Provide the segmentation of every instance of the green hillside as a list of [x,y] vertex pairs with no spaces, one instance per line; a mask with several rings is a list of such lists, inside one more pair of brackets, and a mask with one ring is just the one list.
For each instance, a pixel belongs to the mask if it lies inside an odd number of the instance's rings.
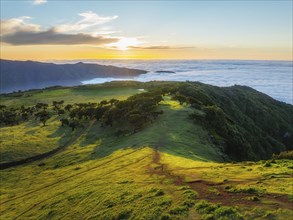
[[[292,158],[292,152],[272,157],[273,153],[292,150],[293,116],[293,106],[279,102],[250,88],[238,86],[221,88],[198,83],[187,82],[183,83],[161,82],[140,83],[136,82],[113,82],[99,85],[72,87],[60,87],[1,95],[1,131],[0,164],[2,164],[0,198],[1,219],[246,219],[286,219],[293,215],[292,202],[292,175],[293,161],[284,158]],[[23,164],[13,163],[27,158],[34,158]],[[5,169],[3,165],[8,163],[10,167]],[[58,151],[47,154],[58,147]],[[60,119],[65,123],[62,127]]]
[[[60,116],[55,115],[47,121],[47,126],[41,127],[40,122],[34,119],[32,120],[24,121],[24,123],[18,123],[13,126],[4,126],[1,128],[0,139],[1,143],[0,147],[1,151],[0,163],[13,161],[23,159],[32,156],[40,154],[66,144],[70,141],[71,138],[78,134],[81,128],[77,128],[77,131],[71,132],[71,129],[66,127],[60,127]],[[139,93],[138,89],[134,87],[118,87],[106,89],[104,88],[97,88],[90,86],[84,87],[71,88],[56,88],[41,90],[33,90],[29,92],[13,93],[6,95],[1,95],[1,104],[13,108],[19,108],[23,105],[27,107],[32,106],[40,102],[50,104],[54,101],[66,100],[66,104],[70,104],[82,102],[99,102],[103,100],[108,100],[115,98],[120,100],[125,99],[131,95]]]

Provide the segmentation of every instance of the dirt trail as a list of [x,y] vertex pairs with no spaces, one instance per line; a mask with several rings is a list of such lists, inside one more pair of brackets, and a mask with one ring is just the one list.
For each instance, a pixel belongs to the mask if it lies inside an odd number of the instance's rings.
[[[155,174],[157,175],[164,176],[168,179],[172,179],[176,185],[182,185],[183,183],[183,179],[179,176],[174,175],[168,171],[167,165],[160,162],[160,154],[158,150],[159,147],[155,146],[153,151],[152,158],[152,162],[150,165],[149,163],[148,169],[151,174],[151,176]],[[152,166],[153,163],[155,166]]]
[[[273,194],[265,193],[246,193],[242,192],[238,193],[232,192],[228,192],[226,188],[228,186],[236,186],[241,182],[233,181],[227,181],[219,183],[204,180],[186,181],[184,177],[173,173],[169,170],[167,165],[160,162],[160,154],[158,150],[159,147],[154,147],[153,154],[153,158],[152,163],[147,167],[151,175],[157,175],[164,176],[168,179],[173,180],[175,185],[188,186],[194,190],[198,193],[198,198],[209,201],[215,203],[219,203],[230,206],[239,205],[250,207],[258,206],[263,207],[264,205],[261,201],[254,201],[247,199],[254,196],[259,198],[261,200],[269,200],[270,202],[265,205],[270,207],[272,209],[284,208],[289,209],[293,209],[292,204],[286,195]],[[240,183],[246,183],[244,180]],[[248,183],[252,180],[247,180]]]
[[54,149],[50,151],[27,158],[18,161],[14,161],[0,164],[0,170],[2,170],[18,166],[30,163],[47,158],[52,156],[64,150],[71,145],[77,141],[86,131],[90,129],[95,122],[97,120],[92,120],[89,124],[89,125],[84,127],[79,133],[65,144]]

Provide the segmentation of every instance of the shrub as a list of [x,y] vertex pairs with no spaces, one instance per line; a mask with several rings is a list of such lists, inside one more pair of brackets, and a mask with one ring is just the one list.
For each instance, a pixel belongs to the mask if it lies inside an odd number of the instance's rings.
[[185,213],[190,209],[186,206],[178,206],[170,210],[170,214],[177,215]]
[[172,219],[170,215],[168,214],[164,214],[161,216],[161,220],[168,220]]
[[130,218],[131,214],[131,210],[124,210],[122,211],[113,219],[118,220],[126,219]]
[[40,166],[44,166],[47,165],[43,162],[39,163],[38,166],[42,167]]
[[209,202],[203,200],[201,201],[195,205],[196,210],[201,214],[204,219],[211,219],[228,220],[232,219],[235,220],[239,220],[244,218],[239,214],[235,208],[226,206],[221,206],[217,204],[213,204]]
[[212,188],[208,189],[208,191],[214,194],[219,196],[220,194],[220,192],[215,188]]
[[165,194],[163,190],[161,189],[157,190],[157,192],[155,194],[155,196],[161,196]]
[[188,199],[193,199],[193,200],[197,198],[198,196],[197,192],[196,192],[192,190],[185,190],[183,193],[184,197]]
[[154,196],[161,196],[165,194],[163,190],[161,189],[156,188],[152,188],[148,191],[150,193],[154,193]]
[[279,154],[273,154],[272,158],[275,159],[286,159],[293,160],[293,150],[289,151],[286,151],[282,152]]
[[216,209],[214,214],[216,218],[216,219],[231,220],[229,219],[238,220],[243,219],[243,218],[234,208],[225,206],[221,206],[223,207],[220,207]]
[[219,206],[208,202],[204,200],[203,200],[199,202],[195,205],[195,209],[201,214],[209,214],[214,212],[218,207]]
[[236,188],[232,188],[232,187],[226,191],[229,191],[227,192],[238,193],[246,193],[253,194],[257,194],[257,195],[262,193],[262,190],[261,190],[251,187]]
[[194,200],[188,199],[184,201],[183,205],[188,207],[192,207],[195,203]]
[[267,167],[271,167],[271,163],[269,161],[265,162],[266,163],[262,166]]
[[271,211],[267,211],[263,217],[270,220],[275,220],[276,218],[276,217]]

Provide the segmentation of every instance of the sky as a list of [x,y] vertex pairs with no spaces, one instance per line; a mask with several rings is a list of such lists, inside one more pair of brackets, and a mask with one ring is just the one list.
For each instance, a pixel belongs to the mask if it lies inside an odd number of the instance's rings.
[[121,1],[35,0],[1,0],[1,58],[16,60],[61,60],[84,59],[225,59],[266,60],[292,60],[292,14],[293,6],[291,0],[265,1],[131,1]]

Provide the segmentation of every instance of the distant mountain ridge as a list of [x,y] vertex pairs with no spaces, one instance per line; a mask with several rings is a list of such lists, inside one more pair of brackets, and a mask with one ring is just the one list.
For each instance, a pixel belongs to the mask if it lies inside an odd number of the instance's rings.
[[95,78],[103,78],[107,77],[120,78],[127,78],[137,76],[141,74],[145,74],[147,71],[135,69],[122,68],[118,67],[94,64],[90,64],[79,62],[75,64],[59,64],[30,61],[19,61],[5,60],[1,59],[0,61],[1,93],[5,93],[20,90],[35,89],[58,85],[65,86],[77,85],[81,84],[81,81],[88,80]]

